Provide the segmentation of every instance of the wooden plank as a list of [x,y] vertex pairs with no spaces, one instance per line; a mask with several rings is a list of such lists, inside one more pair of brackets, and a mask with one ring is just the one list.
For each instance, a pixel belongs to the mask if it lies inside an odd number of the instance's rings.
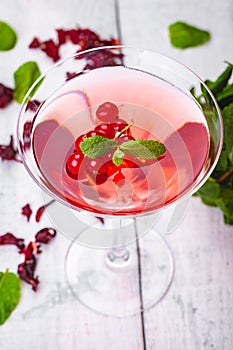
[[[21,301],[17,309],[0,331],[0,348],[4,350],[51,349],[65,349],[94,350],[113,349],[136,350],[142,349],[141,321],[139,316],[118,319],[99,315],[82,306],[69,294],[64,276],[64,257],[70,241],[59,234],[56,241],[45,249],[38,264],[37,272],[41,280],[39,291],[35,294],[28,285],[23,285]],[[0,3],[1,19],[6,20],[15,28],[19,36],[19,41],[15,50],[4,56],[0,56],[0,65],[6,73],[3,78],[9,79],[10,86],[13,78],[9,77],[21,62],[31,59],[38,61],[43,70],[49,68],[53,63],[41,52],[26,49],[34,35],[45,40],[55,36],[55,27],[72,28],[78,24],[83,27],[88,27],[98,32],[102,37],[109,38],[117,35],[114,2],[101,0],[63,1],[59,0],[41,1],[22,0],[15,5],[15,1],[9,0],[6,4]],[[21,166],[0,164],[1,186],[4,205],[4,209],[1,213],[1,230],[9,230],[25,237],[28,241],[40,226],[31,220],[30,227],[20,215],[21,208],[27,200],[36,209],[41,203],[41,197],[39,189],[32,182]],[[15,270],[17,265],[16,258],[22,261],[22,256],[16,256],[11,247],[2,247],[0,258],[0,271],[8,266]],[[9,123],[12,119],[9,112],[5,109],[4,116],[1,120],[1,134],[6,138],[15,126],[15,121]],[[67,50],[62,51],[63,56],[73,53],[74,47],[69,46]],[[52,226],[48,218],[44,217],[41,225]],[[15,104],[13,107],[16,119],[19,107]],[[6,176],[8,167],[9,172],[14,172],[14,177]],[[9,56],[9,62],[4,58]],[[12,203],[16,203],[12,208]]]
[[[173,349],[186,350],[223,349],[230,350],[233,346],[233,333],[231,327],[233,319],[232,313],[233,301],[233,255],[233,231],[232,227],[224,225],[222,214],[219,210],[205,207],[199,200],[193,198],[187,215],[177,230],[167,238],[174,252],[176,263],[176,271],[174,281],[169,292],[159,304],[144,313],[146,340],[147,349]],[[228,0],[220,4],[207,1],[193,1],[188,3],[181,0],[175,2],[146,0],[142,2],[135,0],[133,7],[131,0],[121,0],[120,5],[120,10],[122,30],[124,34],[124,44],[159,51],[175,58],[186,64],[205,78],[216,77],[224,66],[223,60],[232,59],[233,45],[232,20],[231,16],[232,8],[232,2]],[[210,30],[212,34],[212,41],[203,47],[181,51],[171,47],[169,42],[167,28],[169,24],[179,20],[184,20]],[[224,18],[224,22],[220,26],[219,18]]]

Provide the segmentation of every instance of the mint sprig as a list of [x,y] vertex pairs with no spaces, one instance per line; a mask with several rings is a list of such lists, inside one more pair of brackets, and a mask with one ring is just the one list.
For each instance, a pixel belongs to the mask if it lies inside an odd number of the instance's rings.
[[[233,65],[229,63],[226,68],[215,81],[206,80],[205,82],[214,95],[221,110],[224,127],[224,136],[223,145],[220,157],[216,166],[213,172],[206,182],[195,194],[196,196],[200,196],[204,204],[210,206],[219,207],[222,211],[224,215],[224,220],[226,224],[233,225],[233,140],[232,136],[233,124],[233,83],[231,78],[233,71]],[[193,95],[201,105],[208,121],[210,118],[210,128],[215,118],[216,111],[211,106],[211,99],[209,98],[209,94],[206,89],[202,85],[202,95],[197,96],[194,89],[190,90]]]
[[125,154],[131,155],[136,158],[147,160],[157,158],[161,156],[165,153],[166,149],[164,145],[158,141],[152,140],[133,140],[127,141],[119,145],[115,139],[109,139],[99,135],[94,136],[86,138],[80,145],[81,150],[85,156],[95,159],[105,154],[115,150],[112,157],[112,161],[116,166],[120,166],[123,162]]
[[17,305],[19,301],[20,295],[20,280],[15,274],[8,271],[8,268],[4,273],[0,271],[0,324],[1,326],[5,322]]

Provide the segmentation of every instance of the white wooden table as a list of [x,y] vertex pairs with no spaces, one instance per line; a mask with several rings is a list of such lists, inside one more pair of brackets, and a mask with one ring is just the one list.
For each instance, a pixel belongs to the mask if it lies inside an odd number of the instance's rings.
[[[155,307],[144,313],[144,326],[140,316],[119,319],[98,315],[82,306],[69,294],[64,277],[64,257],[70,241],[62,235],[58,235],[55,241],[45,248],[38,265],[37,272],[41,280],[37,294],[32,292],[30,286],[22,283],[22,295],[19,305],[10,318],[0,329],[0,350],[64,350],[103,350],[107,349],[118,350],[202,350],[206,349],[225,350],[233,350],[233,228],[223,224],[223,218],[219,210],[205,207],[198,198],[192,198],[188,213],[177,230],[167,238],[174,252],[176,263],[176,271],[173,284],[165,298]],[[28,44],[35,35],[43,39],[56,35],[54,29],[60,27],[71,28],[78,24],[92,28],[104,37],[121,36],[123,44],[153,49],[169,55],[188,65],[204,79],[216,77],[224,67],[224,60],[233,62],[233,4],[231,0],[194,0],[190,1],[178,0],[119,0],[117,10],[112,0],[9,0],[0,2],[0,19],[8,22],[16,29],[19,39],[16,48],[12,51],[0,53],[0,82],[13,86],[13,73],[20,64],[28,60],[37,60],[42,70],[51,66],[51,62],[43,53],[27,49]],[[10,231],[29,241],[40,228],[50,225],[49,218],[45,216],[39,225],[33,221],[28,225],[20,213],[22,206],[28,202],[35,210],[41,203],[41,192],[29,177],[22,165],[11,162],[0,162],[0,235]],[[212,34],[212,40],[203,47],[181,51],[171,47],[168,38],[167,28],[169,24],[178,20],[184,20],[210,30]],[[0,143],[7,143],[10,135],[15,128],[20,106],[14,103],[5,110],[0,110]],[[0,270],[4,271],[6,266],[15,272],[22,257],[15,253],[15,247],[0,247]],[[69,46],[63,55],[73,52]],[[143,340],[143,325],[146,334]]]

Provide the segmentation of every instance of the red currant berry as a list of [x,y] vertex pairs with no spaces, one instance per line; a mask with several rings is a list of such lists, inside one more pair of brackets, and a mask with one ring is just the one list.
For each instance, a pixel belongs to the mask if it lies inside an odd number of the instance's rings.
[[136,140],[130,135],[122,135],[116,139],[117,143],[120,145],[125,142],[132,140]]
[[76,151],[80,152],[78,151],[80,151],[80,146],[81,142],[83,142],[86,137],[86,135],[84,134],[80,136],[75,140],[75,147]]
[[76,153],[72,153],[67,160],[66,165],[66,170],[68,175],[72,178],[77,180],[78,178],[79,173],[79,169],[83,159],[83,155],[82,153],[74,152]]
[[97,132],[99,136],[100,135],[107,138],[113,139],[115,136],[115,130],[113,126],[113,124],[101,124],[95,127],[95,132]]
[[98,172],[99,174],[106,173],[107,173],[108,177],[112,176],[114,174],[118,171],[118,167],[113,164],[112,160],[109,160],[104,163],[103,164],[100,168]]
[[82,169],[84,169],[90,173],[94,173],[94,174],[98,172],[98,171],[101,166],[100,158],[93,159],[88,157],[85,157],[82,164]]
[[[120,169],[115,176],[114,175],[113,181],[117,186],[118,182],[125,180],[125,177],[122,173]],[[122,183],[123,185],[123,182]]]
[[108,177],[108,175],[106,171],[105,172],[99,173],[97,173],[95,180],[97,185],[100,185],[107,181]]
[[118,116],[119,112],[118,107],[114,104],[110,102],[104,102],[104,103],[100,105],[97,109],[96,114],[97,118],[102,121],[105,122],[113,121]]
[[[122,131],[128,124],[127,122],[122,119],[120,119],[116,120],[113,124],[112,122],[112,125],[116,132],[118,131]],[[127,131],[126,132],[127,134]]]
[[86,137],[91,137],[99,135],[99,133],[97,131],[93,130],[89,132],[86,134]]
[[121,164],[120,168],[137,168],[140,166],[132,160],[128,159],[124,159],[122,164]]

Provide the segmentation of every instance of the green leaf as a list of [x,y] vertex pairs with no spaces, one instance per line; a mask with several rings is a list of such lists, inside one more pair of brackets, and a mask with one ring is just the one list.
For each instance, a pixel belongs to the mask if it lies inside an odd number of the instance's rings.
[[5,273],[1,272],[0,273],[0,325],[1,325],[5,322],[17,305],[20,297],[20,279],[13,273],[8,272],[6,269]]
[[205,82],[206,84],[213,93],[215,95],[223,90],[224,86],[225,88],[232,74],[233,65],[232,64],[228,64],[227,68],[224,70],[222,74],[218,77],[216,81],[212,82],[213,81],[207,80]]
[[223,121],[224,125],[224,147],[228,155],[228,158],[231,165],[233,165],[233,103],[223,109],[222,112]]
[[227,217],[229,216],[224,215],[224,223],[229,225],[233,225],[233,218]]
[[181,49],[185,49],[190,47],[194,47],[202,45],[208,41],[210,40],[210,34],[209,32],[190,25],[187,23],[179,21],[170,25],[168,29],[169,29],[169,35],[171,43],[174,47]]
[[226,172],[228,168],[228,154],[226,150],[222,150],[222,151],[219,158],[218,162],[216,166],[215,171],[224,172]]
[[[14,79],[15,83],[14,92],[14,98],[18,103],[22,103],[23,100],[27,92],[34,82],[40,77],[41,73],[39,68],[36,62],[32,61],[28,61],[19,67],[14,73]],[[30,98],[33,95],[39,86],[39,83],[32,92]]]
[[227,106],[232,103],[233,103],[233,84],[229,85],[227,85],[216,97],[218,104],[221,108],[223,108]]
[[232,189],[222,188],[221,191],[221,195],[219,199],[217,200],[217,204],[221,209],[223,211],[224,215],[231,219],[233,219],[233,191]]
[[17,41],[17,35],[13,28],[8,24],[2,21],[0,21],[0,51],[7,51],[13,49]]
[[206,203],[209,202],[213,204],[219,198],[220,194],[220,184],[216,183],[214,179],[210,178],[208,178],[208,179],[205,183],[197,192],[197,193],[202,199],[206,201]]
[[122,151],[118,148],[114,153],[112,158],[112,162],[117,166],[120,166],[123,162],[124,156],[124,152]]
[[135,157],[145,159],[152,159],[157,158],[164,154],[166,150],[165,146],[161,143],[157,141],[151,140],[130,140],[120,145],[120,149],[125,153],[129,154]]
[[102,136],[98,135],[97,136],[89,137],[84,140],[80,145],[80,148],[84,155],[94,159],[104,154],[113,150],[117,145],[115,140],[106,138]]
[[[220,108],[223,119],[224,133],[223,145],[219,160],[212,174],[212,175],[202,187],[194,194],[200,196],[204,204],[211,206],[218,206],[222,211],[224,215],[224,221],[226,224],[233,225],[233,136],[233,85],[230,80],[232,76],[233,66],[229,62],[227,67],[221,75],[214,82],[207,79],[206,83],[216,98]],[[217,123],[217,115],[216,110],[212,105],[211,100],[206,89],[203,86],[202,91],[202,95],[198,96],[198,100],[201,103],[208,125],[210,131],[210,135],[215,134],[215,130]],[[190,92],[195,96],[195,91],[192,87]]]

